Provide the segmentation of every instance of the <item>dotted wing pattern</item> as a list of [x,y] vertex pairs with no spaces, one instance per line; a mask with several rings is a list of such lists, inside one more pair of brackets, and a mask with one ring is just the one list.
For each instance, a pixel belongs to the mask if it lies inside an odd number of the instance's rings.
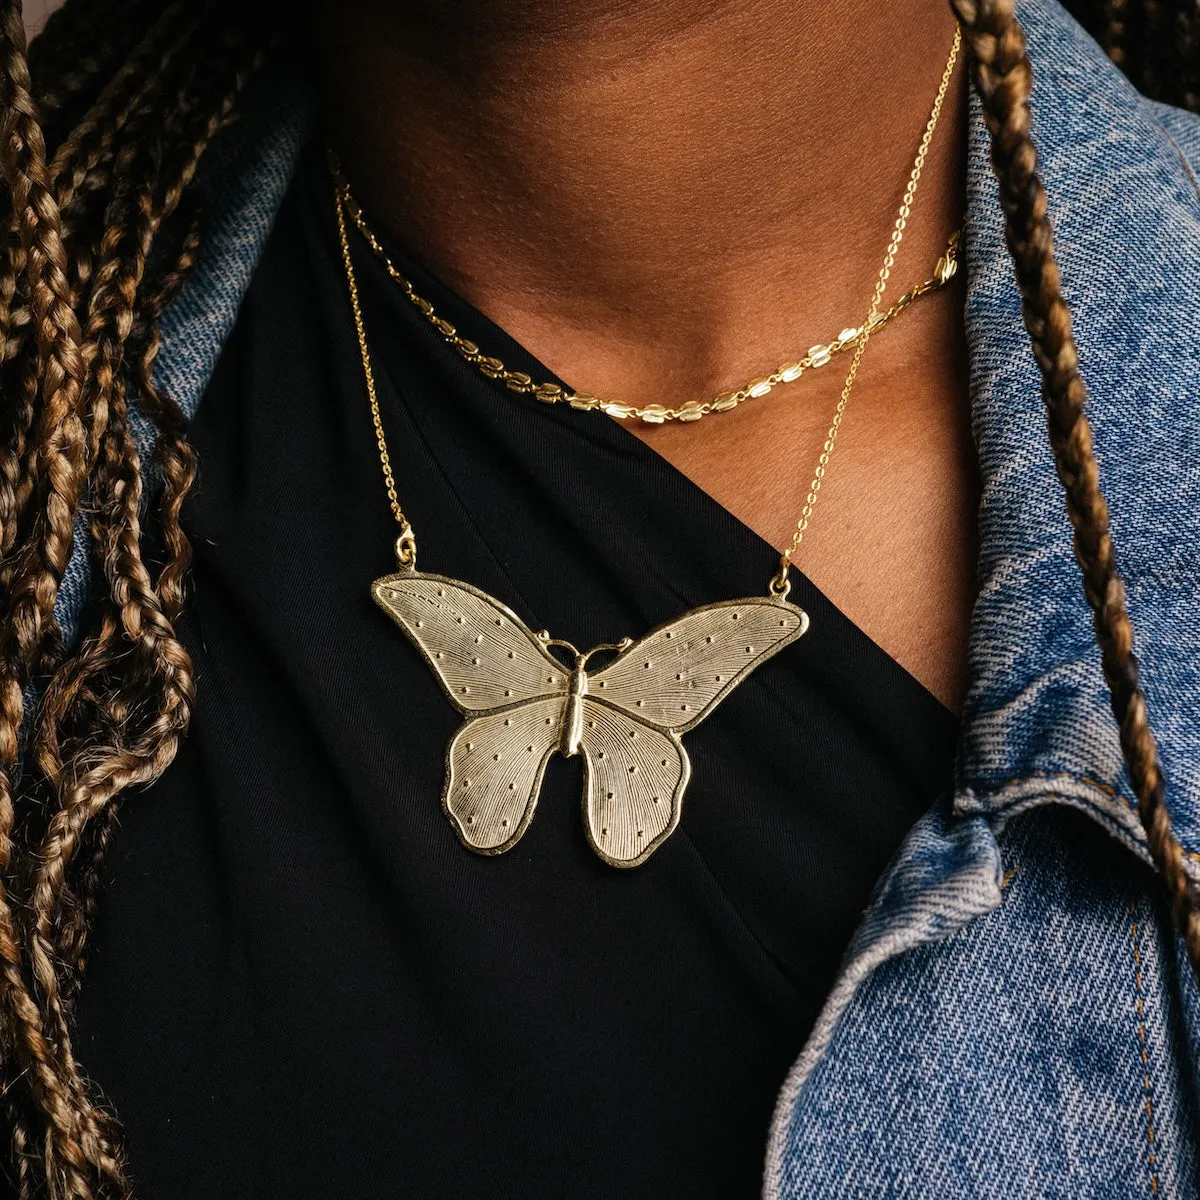
[[388,576],[376,581],[371,589],[375,599],[418,648],[442,684],[450,700],[464,713],[481,712],[541,696],[566,694],[570,675],[511,610],[480,590],[446,577],[412,571]]
[[[676,828],[692,766],[679,738],[706,717],[753,669],[808,630],[808,617],[801,609],[780,599],[750,598],[698,608],[651,632],[585,681],[579,749],[586,759],[583,810],[589,842],[602,859],[617,867],[633,867],[646,860]],[[500,854],[518,841],[533,818],[549,755],[562,748],[572,674],[510,609],[478,589],[455,579],[409,570],[376,580],[371,593],[423,655],[454,705],[469,717],[448,745],[442,807],[462,842],[482,854]]]
[[465,846],[483,854],[499,854],[510,848],[522,836],[533,817],[547,760],[558,747],[565,699],[559,697],[547,697],[467,720],[452,739],[448,749],[443,809]]
[[660,729],[684,733],[705,718],[727,694],[753,670],[807,630],[809,618],[803,610],[787,602],[761,597],[721,603],[689,611],[684,616],[651,632],[590,678],[589,691],[595,696]]
[[677,735],[658,730],[589,696],[583,702],[582,746],[586,761],[583,808],[589,840],[599,856],[616,867],[634,867],[645,861],[674,830],[679,821],[683,795],[690,776],[690,761]]

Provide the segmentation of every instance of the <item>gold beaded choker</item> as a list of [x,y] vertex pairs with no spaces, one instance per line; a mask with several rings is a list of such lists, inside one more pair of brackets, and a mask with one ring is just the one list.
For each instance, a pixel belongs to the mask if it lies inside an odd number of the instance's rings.
[[[356,228],[407,298],[451,349],[485,376],[504,384],[510,390],[548,404],[565,403],[580,411],[601,411],[617,419],[638,419],[652,425],[673,421],[694,422],[710,414],[731,411],[749,400],[764,397],[780,385],[794,382],[808,371],[828,365],[837,354],[856,346],[863,337],[863,325],[845,328],[829,342],[812,345],[803,357],[784,363],[765,376],[753,378],[739,388],[721,393],[709,401],[691,400],[677,407],[654,404],[639,406],[607,400],[549,382],[536,383],[529,373],[508,369],[500,358],[486,354],[476,343],[461,335],[456,327],[438,314],[433,304],[417,292],[413,283],[394,263],[373,230],[335,161],[332,166],[338,199]],[[871,321],[872,335],[910,307],[916,300],[947,285],[957,275],[960,232],[952,233],[930,276],[897,298],[890,307],[875,314]]]

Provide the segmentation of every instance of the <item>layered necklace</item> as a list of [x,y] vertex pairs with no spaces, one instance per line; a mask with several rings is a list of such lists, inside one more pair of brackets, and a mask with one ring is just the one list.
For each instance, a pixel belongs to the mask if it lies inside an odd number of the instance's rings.
[[[811,519],[868,341],[873,334],[920,296],[945,285],[956,271],[958,236],[952,237],[932,276],[883,310],[882,302],[958,57],[962,35],[957,31],[904,193],[866,316],[829,343],[814,345],[806,355],[711,401],[637,407],[578,393],[507,368],[445,321],[388,258],[335,165],[334,177],[339,238],[369,406],[388,501],[400,531],[395,544],[398,570],[373,582],[371,595],[407,636],[465,720],[448,744],[441,807],[464,846],[480,854],[498,855],[515,845],[533,820],[545,767],[553,753],[584,758],[582,809],[586,837],[598,856],[614,867],[629,868],[644,863],[678,826],[692,766],[681,737],[705,719],[756,668],[809,630],[809,616],[788,600],[790,567]],[[763,595],[696,607],[635,640],[628,637],[583,651],[545,631],[533,632],[504,603],[465,581],[417,570],[417,539],[400,503],[380,409],[350,244],[349,224],[355,225],[418,310],[461,357],[508,389],[540,400],[647,422],[692,421],[739,406],[828,363],[838,352],[852,351],[850,365],[794,532]],[[599,653],[609,659],[593,671],[587,665]]]

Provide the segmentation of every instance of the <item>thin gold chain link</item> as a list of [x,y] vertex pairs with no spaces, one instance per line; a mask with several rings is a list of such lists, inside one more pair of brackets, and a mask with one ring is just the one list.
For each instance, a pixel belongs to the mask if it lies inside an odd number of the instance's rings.
[[[433,304],[417,292],[413,283],[396,265],[369,224],[347,181],[334,161],[333,168],[337,198],[374,254],[424,319],[459,356],[489,378],[501,383],[515,393],[529,395],[546,404],[565,403],[580,411],[601,411],[617,419],[638,419],[650,425],[673,421],[694,422],[712,413],[730,411],[749,400],[764,397],[780,385],[794,382],[808,371],[828,365],[837,354],[857,345],[863,336],[863,326],[847,327],[827,343],[813,344],[802,358],[784,363],[765,376],[753,378],[739,388],[724,392],[707,401],[692,400],[675,407],[658,404],[639,406],[604,399],[550,382],[536,382],[528,373],[509,369],[500,358],[485,354],[476,343],[462,336],[456,327],[439,314]],[[930,277],[905,292],[886,310],[874,315],[872,333],[877,331],[907,309],[916,299],[945,287],[957,273],[960,232],[952,234]]]
[[382,420],[361,307],[356,274],[354,269],[343,207],[337,204],[338,227],[345,272],[372,420],[388,498],[392,513],[401,530],[395,548],[400,566],[415,567],[416,549],[415,535],[399,501]]
[[876,318],[907,224],[933,135],[936,129],[961,46],[961,28],[956,27],[952,46],[908,182],[874,291],[869,311],[862,327],[863,333],[856,343],[850,367],[818,460],[805,502],[788,546],[781,555],[779,569],[769,585],[772,594],[784,599],[790,589],[788,574],[791,563],[802,542],[812,516],[868,341],[876,325]]
[[401,567],[415,567],[417,541],[398,498],[377,394],[346,220],[347,213],[410,301],[453,349],[488,377],[500,380],[513,392],[528,393],[547,403],[565,402],[580,410],[599,409],[618,419],[632,417],[656,424],[671,420],[691,421],[715,411],[728,411],[748,399],[761,397],[782,383],[794,382],[807,370],[826,365],[837,352],[853,347],[853,357],[802,511],[768,591],[777,598],[785,598],[790,590],[788,569],[809,524],[869,337],[925,294],[945,286],[957,272],[960,234],[952,235],[932,277],[904,293],[883,313],[879,309],[909,217],[919,181],[961,47],[961,30],[956,28],[953,44],[910,176],[876,284],[867,317],[860,326],[843,330],[832,342],[811,347],[804,359],[782,365],[777,371],[706,403],[690,402],[676,409],[653,405],[642,408],[609,402],[548,383],[536,384],[527,373],[508,370],[500,359],[486,355],[433,309],[389,258],[366,221],[335,160],[331,163],[335,181],[335,203],[340,245],[375,436],[391,512],[401,531],[394,548]]

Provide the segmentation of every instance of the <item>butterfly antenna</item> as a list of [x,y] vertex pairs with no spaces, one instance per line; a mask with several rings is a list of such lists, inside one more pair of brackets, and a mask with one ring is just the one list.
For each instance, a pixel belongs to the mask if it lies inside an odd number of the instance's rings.
[[575,658],[580,658],[580,653],[576,647],[568,641],[551,637],[548,630],[544,630],[537,631],[535,635],[542,644],[548,647],[557,646],[569,650]]
[[634,638],[624,637],[618,643],[601,644],[594,647],[585,654],[581,655],[579,659],[580,665],[584,665],[593,655],[603,651],[614,651],[622,654],[634,644]]

